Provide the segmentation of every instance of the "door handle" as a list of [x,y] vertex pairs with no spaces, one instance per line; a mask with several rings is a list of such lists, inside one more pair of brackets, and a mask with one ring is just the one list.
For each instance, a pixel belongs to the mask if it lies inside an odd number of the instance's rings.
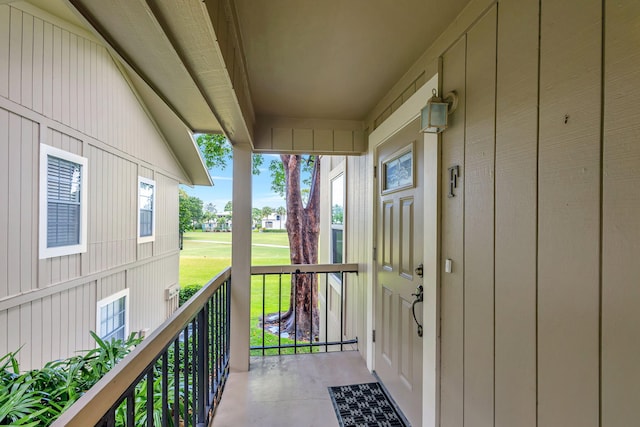
[[415,307],[417,303],[423,302],[424,295],[423,294],[423,286],[421,285],[416,288],[416,293],[412,293],[411,295],[415,297],[415,298],[412,304],[412,312],[414,320],[417,325],[417,333],[419,337],[423,337],[423,326],[418,322],[415,311]]

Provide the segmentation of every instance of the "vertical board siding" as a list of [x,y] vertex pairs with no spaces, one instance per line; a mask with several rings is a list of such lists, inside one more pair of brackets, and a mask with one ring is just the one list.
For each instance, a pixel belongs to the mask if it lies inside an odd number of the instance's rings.
[[21,213],[19,209],[20,199],[20,162],[22,138],[22,118],[15,114],[10,114],[9,121],[9,141],[8,158],[12,160],[8,165],[8,172],[7,195],[6,202],[9,207],[8,216],[8,233],[7,237],[8,249],[7,259],[8,273],[8,295],[15,295],[21,292],[19,263],[20,257],[20,219]]
[[[9,124],[9,118],[11,114],[7,111],[0,108],[0,202],[0,234],[8,237],[9,229],[9,174],[8,170],[9,160],[9,143],[10,139]],[[8,238],[0,239],[0,298],[9,295],[8,263],[9,243]]]
[[508,0],[500,2],[498,10],[497,80],[496,105],[495,264],[495,426],[536,427],[536,301],[537,145],[538,31],[539,0]]
[[[88,330],[94,330],[97,300],[127,286],[137,286],[134,279],[125,283],[126,273],[122,267],[162,253],[163,259],[149,259],[153,264],[134,277],[143,282],[144,296],[137,296],[138,303],[146,305],[146,296],[158,302],[159,308],[145,308],[137,323],[155,328],[164,318],[164,288],[178,282],[177,222],[178,216],[177,177],[183,177],[183,171],[137,97],[125,76],[104,47],[85,35],[21,10],[19,4],[15,7],[3,3],[0,7],[0,97],[5,99],[0,114],[0,235],[7,237],[0,239],[0,298],[6,309],[0,310],[0,350],[2,354],[24,345],[18,356],[23,369],[28,369],[94,346]],[[47,144],[88,158],[88,224],[86,253],[39,260],[38,247],[40,140]],[[157,179],[157,247],[137,244],[137,180],[139,168]],[[79,285],[41,297],[34,293],[26,303],[24,294],[63,284],[74,279]],[[86,282],[79,278],[93,273],[98,279]],[[113,269],[120,269],[115,275],[109,272]]]
[[178,266],[179,253],[166,259],[150,262],[130,270],[127,274],[127,286],[130,290],[130,331],[139,331],[145,329],[153,330],[165,320],[165,310],[164,289],[168,288],[178,282]]
[[640,37],[638,22],[640,11],[640,2],[614,0],[606,2],[605,19],[605,57],[604,82],[606,91],[604,101],[604,168],[603,172],[602,285],[602,426],[621,427],[636,424],[640,418],[640,370],[637,365],[640,357],[640,269],[640,164]]
[[106,49],[92,40],[8,5],[0,5],[0,95],[103,142],[114,148],[128,153],[179,176],[183,174],[172,153]]
[[599,259],[600,199],[598,189],[600,185],[601,2],[596,0],[566,2],[543,1],[541,14],[539,158],[539,195],[538,306],[539,426],[598,426],[599,412]]
[[495,134],[496,26],[497,14],[495,6],[467,33],[465,157],[464,257],[465,263],[464,346],[465,354],[469,356],[464,358],[464,414],[465,426],[490,427],[494,422],[493,408],[494,404],[494,179]]
[[[137,176],[135,172],[135,164],[128,160],[111,153],[106,152],[89,144],[88,155],[90,166],[90,185],[88,217],[92,219],[88,225],[89,238],[86,256],[89,260],[89,272],[92,273],[106,270],[135,261],[137,210],[137,205],[133,205],[132,200],[136,200],[137,190]],[[103,191],[104,187],[111,191]]]
[[0,311],[0,354],[5,355],[10,351],[8,347],[8,332],[9,334],[8,315],[7,310],[3,310],[5,311]]
[[106,277],[104,277],[98,282],[97,289],[97,293],[96,300],[99,301],[125,289],[126,287],[126,272],[123,271]]
[[156,231],[155,254],[158,255],[174,251],[178,248],[178,231],[179,213],[178,182],[171,178],[161,174],[156,174],[157,193],[156,206]]
[[[372,181],[372,172],[369,166],[371,159],[370,155],[353,157],[348,157],[345,166],[346,191],[345,196],[345,232],[346,246],[344,262],[357,263],[361,266],[370,264],[371,250],[364,237],[370,230],[367,217],[362,214],[373,202],[370,198],[371,191],[364,191]],[[346,320],[347,338],[359,337],[358,347],[361,354],[366,355],[366,349],[367,337],[369,333],[366,329],[366,310],[361,309],[366,307],[366,282],[367,272],[361,270],[358,275],[349,274],[345,276],[346,310],[347,316]]]
[[466,96],[465,76],[466,36],[458,40],[442,57],[442,88],[444,93],[455,90],[459,98],[458,109],[449,117],[450,127],[442,136],[442,195],[449,194],[449,168],[456,165],[460,166],[460,175],[454,197],[448,198],[444,197],[442,201],[441,242],[441,250],[442,266],[445,259],[452,259],[452,273],[444,273],[444,267],[441,276],[441,337],[440,348],[441,352],[440,381],[440,414],[442,427],[455,427],[462,426],[464,422],[464,271],[464,208],[465,188],[464,151]]
[[1,7],[0,5],[0,96],[8,98],[9,90],[9,68],[1,65],[2,64],[9,64],[10,40],[11,40],[10,33],[10,17],[11,9],[8,7]]
[[38,236],[37,232],[38,192],[38,150],[39,128],[37,123],[0,108],[0,229],[3,237],[0,243],[0,297],[16,295],[37,288],[37,248]]

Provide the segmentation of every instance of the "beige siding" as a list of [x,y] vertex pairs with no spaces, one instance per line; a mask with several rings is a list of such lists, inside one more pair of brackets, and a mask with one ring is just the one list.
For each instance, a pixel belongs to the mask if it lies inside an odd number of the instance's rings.
[[[177,183],[184,178],[181,168],[123,74],[106,49],[88,34],[65,23],[24,12],[17,6],[2,4],[0,8],[0,169],[0,235],[0,355],[21,348],[19,358],[24,370],[95,346],[88,332],[96,328],[96,302],[124,288],[132,288],[132,309],[138,329],[157,327],[165,316],[164,289],[178,282],[177,226],[178,220]],[[87,252],[39,260],[39,159],[41,142],[87,158],[88,197]],[[156,241],[142,245],[137,244],[137,188],[139,175],[156,179]],[[138,310],[134,304],[146,305],[145,310]],[[158,306],[148,306],[152,299]]]
[[[372,257],[372,249],[364,238],[371,229],[366,216],[359,216],[359,209],[350,210],[346,208],[345,238],[346,242],[346,262],[359,264],[361,270],[357,275],[349,274],[346,281],[347,286],[346,305],[347,314],[346,325],[350,337],[358,337],[359,341],[358,347],[361,354],[366,355],[367,349],[367,339],[371,332],[367,330],[366,317],[366,310],[362,310],[367,306],[367,283],[370,272],[365,269]],[[370,196],[373,170],[367,165],[371,164],[369,155],[354,157],[348,157],[346,168],[346,206],[367,206],[372,202]]]
[[330,120],[314,120],[260,117],[257,127],[255,141],[255,150],[263,152],[281,152],[347,154],[362,153],[366,151],[365,134],[362,128],[362,123],[358,121]]
[[[328,263],[330,258],[330,232],[331,204],[330,175],[332,170],[343,165],[346,180],[345,199],[344,237],[345,241],[344,263],[358,263],[360,267],[358,275],[351,274],[345,275],[344,294],[344,338],[358,338],[358,349],[364,358],[367,352],[367,336],[372,332],[367,330],[366,319],[368,267],[372,256],[372,250],[365,237],[370,231],[370,225],[363,213],[371,201],[370,193],[373,174],[370,155],[344,157],[340,156],[323,157],[321,176],[323,180],[321,187],[321,232],[319,242],[319,263]],[[329,285],[329,330],[339,330],[340,320],[340,286],[333,287]],[[319,298],[322,308],[325,303],[325,282],[323,278],[320,284]],[[340,334],[328,334],[329,340],[338,339]],[[324,324],[321,324],[321,336],[324,340]]]
[[496,29],[496,8],[492,8],[469,32],[467,38],[466,92],[465,197],[464,258],[465,262],[464,351],[475,356],[464,358],[465,425],[487,427],[493,425],[493,411],[485,409],[494,407],[494,250],[494,227],[495,125]]
[[163,257],[135,268],[127,272],[127,280],[130,291],[130,331],[140,331],[146,329],[152,330],[161,324],[165,319],[165,298],[164,289],[178,283],[178,269],[179,253],[167,257]]
[[586,427],[598,425],[599,361],[599,288],[600,156],[601,2],[593,0],[577,2],[550,2],[542,7],[541,31],[540,78],[538,249],[538,378],[539,424],[547,426],[581,425]]
[[[463,214],[465,192],[466,174],[462,167],[455,196],[442,201],[441,241],[441,258],[452,260],[452,274],[441,274],[441,426],[452,427],[463,425],[463,411],[464,373],[464,276]],[[459,97],[458,109],[450,116],[451,128],[442,135],[442,194],[449,194],[449,175],[448,168],[464,164],[464,132],[466,97],[464,68],[466,49],[466,36],[458,40],[442,57],[442,86],[444,91],[455,90]]]
[[[182,172],[169,149],[163,142],[157,130],[106,49],[79,29],[76,34],[70,26],[60,22],[49,23],[9,5],[2,5],[0,15],[0,21],[7,24],[0,27],[0,95],[16,103],[66,126],[79,131],[116,149],[127,153],[168,171],[175,176],[182,177]],[[149,150],[149,141],[157,141],[153,150]]]
[[[441,426],[556,426],[635,425],[640,415],[637,361],[640,357],[638,328],[640,232],[640,150],[636,141],[639,131],[640,48],[636,21],[640,11],[634,1],[549,2],[504,0],[491,7],[488,1],[474,0],[459,19],[384,98],[369,119],[384,116],[383,101],[388,100],[391,110],[398,107],[397,97],[404,82],[420,69],[437,70],[437,55],[442,55],[442,92],[456,90],[460,96],[459,108],[450,118],[450,128],[441,136],[442,162],[441,258],[452,260],[453,271],[441,275],[440,420]],[[461,173],[455,197],[446,198],[449,189],[448,168],[459,164]],[[349,199],[350,215],[362,216],[368,204],[358,213],[352,212],[359,203]]]
[[154,245],[154,255],[159,255],[174,252],[178,249],[178,229],[179,213],[178,182],[171,178],[158,173],[156,176],[157,193],[156,208],[156,239]]
[[640,358],[640,268],[640,164],[640,145],[638,139],[640,132],[640,33],[637,23],[640,13],[640,2],[606,1],[605,52],[604,84],[606,89],[604,100],[602,247],[602,415],[602,426],[621,427],[630,425],[640,419],[640,370],[637,365]]
[[127,273],[123,271],[104,277],[98,282],[97,297],[98,301],[106,298],[112,295],[125,289],[127,284],[126,281],[126,275]]
[[536,319],[537,157],[538,21],[530,17],[538,15],[539,0],[510,0],[499,3],[498,14],[497,78],[496,108],[495,221],[495,426],[536,427]]
[[[136,164],[115,154],[107,152],[93,146],[89,146],[87,155],[89,159],[89,218],[93,220],[88,223],[89,233],[88,252],[82,256],[87,259],[88,274],[110,269],[136,260],[137,230],[137,181]],[[111,189],[105,192],[105,188]]]
[[37,286],[37,244],[38,237],[37,233],[38,185],[38,143],[39,135],[38,124],[0,108],[0,165],[4,172],[0,181],[0,206],[0,228],[4,237],[0,241],[0,298],[28,291]]

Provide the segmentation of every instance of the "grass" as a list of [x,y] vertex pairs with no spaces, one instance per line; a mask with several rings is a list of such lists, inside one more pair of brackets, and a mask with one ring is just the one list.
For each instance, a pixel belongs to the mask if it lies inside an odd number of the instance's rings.
[[[185,232],[183,248],[180,258],[180,285],[184,286],[192,284],[205,284],[213,277],[226,268],[231,265],[231,241],[232,233],[206,233],[199,231]],[[288,238],[286,233],[264,233],[254,232],[252,236],[252,265],[277,265],[290,264]],[[252,277],[250,320],[251,324],[250,337],[250,346],[257,346],[262,345],[263,331],[258,325],[263,312],[262,302],[263,288],[263,280],[261,276]],[[278,312],[278,289],[280,285],[277,276],[267,276],[264,283],[265,293],[265,300],[264,312],[268,314]],[[286,312],[289,303],[290,281],[289,276],[283,276],[280,309]],[[278,337],[267,332],[264,337],[266,345],[278,345]],[[294,344],[293,340],[282,338],[281,344]],[[298,348],[298,353],[309,352],[309,348]],[[282,354],[293,353],[293,349],[282,350]],[[277,354],[277,350],[268,350],[264,354]],[[262,354],[258,351],[252,351],[252,354]]]

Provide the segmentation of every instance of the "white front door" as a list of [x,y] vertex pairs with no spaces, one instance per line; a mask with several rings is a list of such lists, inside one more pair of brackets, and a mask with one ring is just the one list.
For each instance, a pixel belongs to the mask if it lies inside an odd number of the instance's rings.
[[416,302],[417,288],[423,285],[422,277],[418,270],[423,262],[423,136],[419,131],[419,119],[416,119],[377,147],[378,170],[377,209],[377,277],[375,297],[375,371],[398,405],[413,426],[420,426],[422,417],[423,345],[416,320],[422,324],[423,302]]

